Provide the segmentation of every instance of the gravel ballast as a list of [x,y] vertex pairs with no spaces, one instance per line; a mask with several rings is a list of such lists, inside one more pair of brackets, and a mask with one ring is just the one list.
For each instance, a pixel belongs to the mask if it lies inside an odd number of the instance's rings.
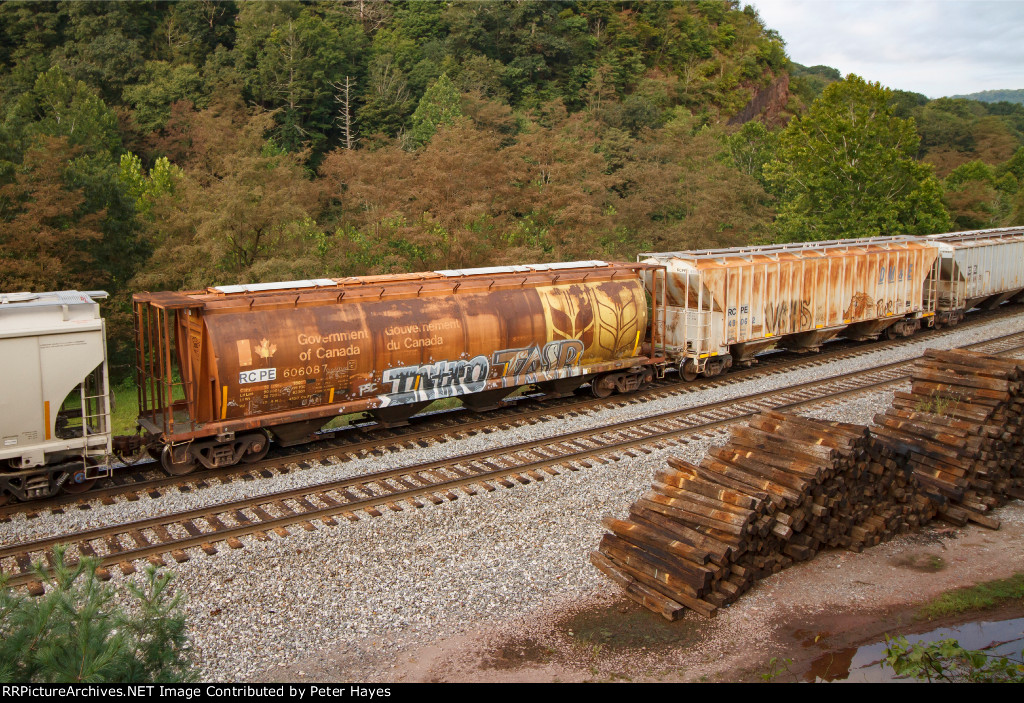
[[[294,526],[289,537],[264,541],[243,537],[244,549],[233,550],[219,543],[216,557],[191,549],[191,561],[169,567],[176,573],[176,588],[185,593],[190,630],[205,681],[260,680],[271,667],[330,656],[353,660],[472,630],[482,624],[508,621],[557,604],[613,594],[616,590],[587,560],[604,531],[599,521],[605,516],[624,516],[630,504],[649,487],[652,476],[670,454],[698,463],[709,446],[725,442],[727,430],[637,458],[601,464],[527,485],[470,496],[460,493],[458,500],[351,522],[339,518],[337,527],[319,526],[311,533]],[[220,504],[247,496],[320,483],[347,475],[415,464],[605,424],[726,399],[916,357],[927,347],[951,348],[1024,329],[1024,313],[1013,317],[917,344],[796,371],[563,420],[539,423],[333,466],[320,465],[257,482],[241,482],[130,502],[124,501],[27,520],[19,516],[0,526],[0,542],[35,539],[69,528],[88,529],[119,521]],[[807,410],[807,415],[865,424],[891,400],[891,389]],[[332,678],[343,681],[350,673],[339,669]]]

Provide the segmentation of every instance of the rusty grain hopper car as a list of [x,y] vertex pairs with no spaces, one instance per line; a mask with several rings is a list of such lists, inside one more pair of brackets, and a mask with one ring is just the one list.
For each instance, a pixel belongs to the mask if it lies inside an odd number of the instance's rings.
[[169,472],[184,475],[200,465],[212,468],[262,458],[271,439],[283,445],[304,442],[334,417],[365,412],[385,426],[400,424],[438,399],[456,397],[473,410],[486,410],[523,386],[533,386],[554,395],[568,394],[587,381],[598,396],[635,389],[654,375],[653,361],[644,352],[649,319],[641,265],[591,261],[239,286],[223,286],[190,293],[148,293],[135,296],[140,426]]
[[[759,352],[779,347],[815,351],[826,341],[840,335],[857,340],[911,334],[935,315],[934,279],[938,249],[934,243],[914,237],[891,237],[684,252],[640,254],[639,261],[666,267],[666,335],[662,341],[667,357],[687,381],[700,374],[712,376],[735,364],[750,364]],[[653,270],[646,275],[651,292],[657,287],[657,274]]]
[[1024,295],[1024,228],[1015,227],[914,237],[872,238],[699,251],[640,254],[638,261],[664,266],[664,272],[651,269],[645,274],[649,293],[665,290],[665,336],[656,336],[656,346],[685,379],[715,375],[731,365],[752,363],[757,353],[776,348],[814,351],[825,341],[838,336],[859,340],[910,335],[922,326],[956,325],[970,308],[993,308],[1008,300],[1019,301]]

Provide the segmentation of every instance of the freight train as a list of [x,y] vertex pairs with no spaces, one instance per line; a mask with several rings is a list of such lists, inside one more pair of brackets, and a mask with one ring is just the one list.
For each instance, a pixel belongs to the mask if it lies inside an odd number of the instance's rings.
[[552,396],[567,395],[586,385],[596,397],[634,390],[668,372],[688,380],[756,362],[756,355],[774,347],[813,351],[834,336],[861,339],[910,335],[922,326],[954,325],[973,307],[998,305],[1024,290],[1024,228],[1011,228],[919,237],[893,237],[700,251],[641,254],[636,264],[591,261],[213,287],[202,291],[141,293],[134,297],[138,432],[131,436],[112,437],[104,322],[97,302],[107,296],[102,291],[0,294],[0,438],[0,503],[84,490],[112,471],[117,454],[146,449],[172,475],[260,460],[273,442],[285,446],[311,441],[328,422],[340,416],[369,416],[382,426],[400,425],[438,399],[457,398],[475,412],[495,408],[524,386]]

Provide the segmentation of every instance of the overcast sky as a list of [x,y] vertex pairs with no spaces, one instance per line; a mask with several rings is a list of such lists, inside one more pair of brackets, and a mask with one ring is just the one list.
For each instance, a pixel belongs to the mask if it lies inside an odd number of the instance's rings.
[[786,43],[787,54],[793,61],[807,66],[823,64],[838,69],[842,75],[853,73],[887,87],[922,93],[931,98],[994,89],[1024,89],[1024,0],[745,0],[756,7],[766,27],[777,30]]

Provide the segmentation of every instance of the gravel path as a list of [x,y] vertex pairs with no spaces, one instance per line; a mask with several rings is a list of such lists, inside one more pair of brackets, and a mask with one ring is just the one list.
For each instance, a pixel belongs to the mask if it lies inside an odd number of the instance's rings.
[[[193,549],[191,561],[174,566],[177,588],[185,592],[190,630],[207,681],[261,680],[270,667],[326,656],[359,659],[471,630],[481,623],[499,622],[589,595],[614,593],[613,587],[589,564],[588,556],[602,536],[601,518],[621,514],[650,485],[652,475],[671,453],[697,463],[711,444],[725,442],[723,432],[642,457],[599,465],[544,481],[400,512],[308,532],[296,527],[289,538],[245,539],[245,549],[224,548],[213,558]],[[347,474],[413,464],[603,424],[744,395],[780,385],[805,381],[914,357],[940,343],[932,341],[815,368],[656,401],[575,418],[487,434],[336,466],[320,466],[253,483],[243,482],[186,493],[103,506],[97,502],[89,509],[27,521],[19,516],[0,526],[0,543],[45,536],[73,521],[81,530],[120,520],[218,504],[252,494],[319,483]],[[888,404],[890,391],[815,410],[814,415],[863,424]],[[949,348],[1024,329],[1024,313],[1012,318],[945,337],[940,345]],[[346,671],[337,671],[333,679],[346,679]]]

